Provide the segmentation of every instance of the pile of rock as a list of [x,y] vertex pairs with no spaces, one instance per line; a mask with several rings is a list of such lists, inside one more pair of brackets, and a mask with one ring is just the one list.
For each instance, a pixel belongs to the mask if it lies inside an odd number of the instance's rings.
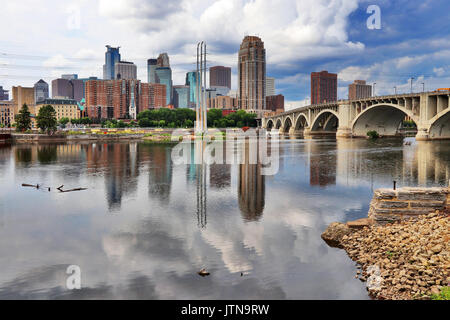
[[[437,212],[421,216],[416,220],[409,220],[383,225],[368,223],[361,228],[353,228],[349,225],[339,224],[332,224],[322,236],[329,243],[331,234],[335,235],[335,245],[345,249],[351,259],[357,262],[362,270],[355,275],[363,281],[367,281],[369,293],[377,299],[426,299],[432,294],[438,294],[442,287],[450,285],[450,220],[448,215]],[[330,231],[338,229],[337,234]]]

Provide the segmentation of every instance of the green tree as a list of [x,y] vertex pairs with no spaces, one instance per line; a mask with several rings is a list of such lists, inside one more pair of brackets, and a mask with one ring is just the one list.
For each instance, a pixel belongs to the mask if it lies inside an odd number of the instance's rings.
[[37,125],[42,131],[48,133],[46,134],[51,134],[55,132],[56,130],[57,121],[56,117],[56,113],[54,109],[51,105],[46,105],[42,107],[41,107],[39,111],[39,113],[36,118]]
[[207,113],[207,118],[208,126],[215,126],[214,123],[217,123],[216,120],[218,121],[218,120],[222,119],[222,110],[220,109],[210,109]]
[[64,128],[69,121],[70,121],[69,118],[65,117],[62,118],[58,121],[60,125]]
[[27,130],[31,129],[31,118],[29,110],[27,104],[24,104],[19,112],[15,117],[16,125],[16,131],[23,132]]

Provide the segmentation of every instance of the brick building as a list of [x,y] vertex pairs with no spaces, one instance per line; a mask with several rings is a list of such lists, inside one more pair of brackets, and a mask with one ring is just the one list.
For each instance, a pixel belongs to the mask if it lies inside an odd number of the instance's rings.
[[226,87],[231,90],[231,68],[222,66],[215,66],[210,68],[210,79],[209,77],[210,87],[220,86],[218,87]]
[[269,110],[275,112],[284,112],[284,96],[281,94],[277,94],[279,95],[267,96],[266,97],[266,110]]
[[354,83],[350,84],[349,86],[348,99],[354,99],[367,98],[372,96],[372,87],[371,85],[367,85],[365,80],[355,80]]
[[328,71],[323,71],[319,72],[311,72],[311,104],[316,104],[328,102],[337,101],[337,74],[331,73],[326,72]]
[[144,110],[149,109],[165,107],[166,97],[166,90],[165,85],[150,83],[141,83],[140,80],[91,80],[86,82],[85,90],[86,100],[86,107],[87,113],[89,118],[122,119],[127,119],[132,118],[140,112]]
[[264,47],[264,43],[259,37],[253,36],[245,36],[244,40],[242,41],[238,55],[238,81],[239,103],[240,108],[250,112],[261,113],[265,110],[266,96],[266,52]]
[[238,99],[234,97],[226,96],[217,96],[207,100],[207,107],[210,109],[221,109],[234,110],[238,109]]

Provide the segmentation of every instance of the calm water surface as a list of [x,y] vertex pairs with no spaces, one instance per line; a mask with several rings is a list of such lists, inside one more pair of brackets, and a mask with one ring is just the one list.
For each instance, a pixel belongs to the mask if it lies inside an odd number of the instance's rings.
[[[255,165],[211,165],[205,168],[206,175],[202,186],[196,165],[175,165],[170,161],[171,146],[142,143],[7,145],[0,145],[0,299],[19,298],[42,299],[56,298],[195,299],[368,299],[365,284],[354,278],[355,265],[342,250],[328,247],[319,236],[330,222],[347,221],[366,216],[374,188],[391,186],[394,179],[399,186],[422,186],[446,185],[450,175],[450,142],[422,142],[404,146],[401,140],[381,140],[377,141],[324,139],[316,140],[285,139],[280,142],[280,170],[275,176],[262,176]],[[71,264],[80,266],[82,290],[66,289],[66,268]],[[54,189],[61,185],[68,188],[87,187],[87,191],[60,193]],[[51,191],[21,187],[22,182],[52,187]],[[212,274],[204,279],[196,274],[203,266]]]

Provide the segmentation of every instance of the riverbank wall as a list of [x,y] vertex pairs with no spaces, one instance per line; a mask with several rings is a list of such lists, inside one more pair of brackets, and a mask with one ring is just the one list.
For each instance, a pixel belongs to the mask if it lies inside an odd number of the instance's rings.
[[370,206],[368,217],[373,220],[378,224],[383,224],[412,218],[416,218],[421,215],[429,214],[437,210],[441,212],[450,213],[450,188],[407,188],[401,188],[396,190],[392,189],[377,189],[374,193]]
[[324,241],[330,246],[344,249],[350,258],[356,262],[358,267],[355,277],[366,283],[369,294],[376,299],[436,299],[446,294],[450,289],[450,188],[401,188],[396,190],[392,189],[376,189],[369,208],[368,218],[342,223],[337,222],[331,223],[321,236]]

